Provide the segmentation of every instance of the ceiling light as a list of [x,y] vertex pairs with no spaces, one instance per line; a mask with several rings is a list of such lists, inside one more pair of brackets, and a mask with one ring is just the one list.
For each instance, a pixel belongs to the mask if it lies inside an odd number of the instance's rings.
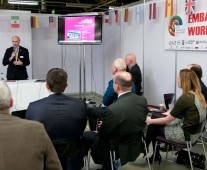
[[83,8],[91,8],[92,6],[92,4],[78,3],[66,3],[66,7],[70,7]]
[[8,0],[8,3],[11,4],[24,5],[38,5],[38,1],[30,0]]

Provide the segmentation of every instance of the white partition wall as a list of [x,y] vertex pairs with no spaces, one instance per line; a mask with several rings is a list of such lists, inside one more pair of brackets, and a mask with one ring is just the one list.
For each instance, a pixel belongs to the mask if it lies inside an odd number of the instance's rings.
[[[92,76],[93,74],[92,83],[92,91],[93,91],[101,95],[103,95],[108,85],[108,81],[112,79],[111,66],[114,59],[123,57],[121,54],[121,18],[119,18],[118,22],[115,22],[115,12],[111,10],[110,15],[110,19],[109,23],[105,23],[103,17],[103,40],[102,45],[96,46],[98,45],[94,45],[92,48],[93,52],[92,59],[93,66],[92,67]],[[119,15],[121,15],[120,12]]]
[[[33,60],[33,76],[35,79],[44,78],[49,70],[52,68],[63,68],[68,74],[68,79],[69,85],[65,92],[68,93],[79,93],[79,87],[80,83],[82,87],[81,91],[84,92],[84,86],[83,75],[84,67],[85,65],[86,81],[86,92],[91,92],[91,45],[85,45],[85,63],[83,60],[84,53],[84,49],[83,45],[59,45],[58,42],[57,19],[56,15],[56,23],[55,27],[51,28],[44,23],[44,25],[41,25],[41,21],[45,20],[47,23],[51,15],[35,14],[38,18],[40,22],[39,28],[32,28],[32,35],[33,47],[32,45],[34,59]],[[82,69],[81,74],[82,80],[80,81],[80,73],[79,66],[81,61]]]

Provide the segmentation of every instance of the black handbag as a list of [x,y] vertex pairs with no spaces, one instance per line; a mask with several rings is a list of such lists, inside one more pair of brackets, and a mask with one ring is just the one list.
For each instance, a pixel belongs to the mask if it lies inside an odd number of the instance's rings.
[[[205,169],[205,162],[206,160],[204,155],[202,154],[195,153],[193,152],[189,152],[191,153],[191,157],[193,166],[194,167],[202,169]],[[174,154],[178,156],[177,157],[176,161],[178,164],[182,164],[188,166],[188,167],[190,166],[190,162],[188,154],[188,151],[184,150],[181,150],[177,152]]]

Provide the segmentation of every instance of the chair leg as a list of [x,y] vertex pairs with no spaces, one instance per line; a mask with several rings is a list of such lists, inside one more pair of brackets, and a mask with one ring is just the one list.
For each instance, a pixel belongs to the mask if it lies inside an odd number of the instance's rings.
[[166,156],[166,160],[168,160],[168,155],[169,149],[169,145],[167,143],[167,149]]
[[191,170],[193,170],[193,166],[192,162],[191,155],[190,151],[192,146],[190,141],[187,141],[187,146],[188,154],[190,162]]
[[151,169],[154,169],[154,164],[156,152],[157,149],[158,141],[156,141],[155,148],[153,155],[153,168]]
[[201,137],[201,140],[202,144],[205,157],[207,160],[207,154],[206,153],[205,146],[202,135]]
[[147,161],[149,168],[149,170],[151,170],[151,166],[149,160],[148,153],[145,140],[142,138],[142,142],[144,143],[145,150]]
[[110,158],[111,166],[111,170],[114,170],[113,165],[113,158],[114,154],[113,151],[110,151]]
[[85,159],[86,164],[85,165],[87,166],[85,166],[87,170],[90,170],[90,155],[91,151],[90,148],[86,157],[86,161]]

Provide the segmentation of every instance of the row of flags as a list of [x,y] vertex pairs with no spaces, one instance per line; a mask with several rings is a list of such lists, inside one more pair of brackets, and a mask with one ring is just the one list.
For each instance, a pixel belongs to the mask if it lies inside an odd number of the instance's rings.
[[[185,11],[186,15],[190,15],[195,13],[195,1],[197,0],[185,0]],[[174,2],[173,1],[175,0],[165,0],[165,17],[169,17],[173,16],[173,12],[174,8],[173,6]],[[110,20],[111,16],[110,18],[111,13],[115,12],[115,22],[117,23],[119,19],[119,15],[118,10],[114,10],[116,11],[108,12],[110,11],[105,12],[104,18],[104,22],[107,23],[113,22],[111,21]],[[154,19],[156,19],[156,12],[157,14],[156,7],[156,2],[149,4],[149,20]],[[139,22],[140,21],[142,20],[143,14],[143,7],[141,6],[136,6],[135,13],[135,20]],[[124,22],[128,22],[129,18],[129,10],[127,7],[124,11]]]
[[[20,28],[20,17],[18,16],[11,16],[11,28]],[[31,27],[33,28],[37,28],[41,27],[40,22],[40,18],[37,16],[31,16]],[[48,23],[44,25],[48,25],[43,27],[53,28],[56,28],[56,17],[52,16],[49,16],[47,20]]]
[[[185,0],[185,11],[186,15],[190,15],[195,13],[195,1],[197,0]],[[173,0],[165,0],[165,17],[171,17],[173,14]],[[154,19],[156,19],[156,4],[155,2],[149,4],[149,20]],[[143,10],[142,6],[136,6],[135,15],[135,20],[140,23],[143,17]],[[11,28],[20,28],[20,21],[19,16],[11,16]],[[37,28],[41,27],[40,22],[40,20],[38,16],[31,16],[31,27],[33,28]],[[49,16],[48,19],[49,24],[45,27],[54,28],[56,27],[56,17],[52,16]],[[104,13],[104,21],[105,23],[109,23],[112,22],[110,18],[112,12],[107,11],[107,12]],[[124,11],[124,22],[128,22],[129,18],[129,10],[127,7]],[[119,12],[120,11],[117,10],[113,11],[115,15],[115,23],[118,23],[119,21]]]
[[[43,27],[42,25],[41,27],[40,19],[42,19],[37,16],[31,16],[31,26],[32,28],[36,28]],[[50,16],[47,18],[47,22],[49,22],[48,27],[51,28],[56,28],[56,17],[52,16]],[[43,26],[46,27],[48,26]],[[43,22],[45,22],[44,20]]]

